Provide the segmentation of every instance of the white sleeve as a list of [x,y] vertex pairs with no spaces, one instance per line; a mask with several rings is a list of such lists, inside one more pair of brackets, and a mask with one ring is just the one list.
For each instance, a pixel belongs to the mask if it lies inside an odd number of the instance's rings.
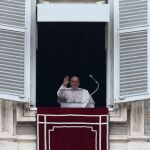
[[65,85],[64,87],[63,83],[59,89],[58,88],[57,95],[58,97],[62,97],[63,99],[63,95],[66,89],[67,89]]
[[94,108],[95,107],[95,103],[92,97],[88,91],[89,99],[89,101],[87,105],[88,108]]

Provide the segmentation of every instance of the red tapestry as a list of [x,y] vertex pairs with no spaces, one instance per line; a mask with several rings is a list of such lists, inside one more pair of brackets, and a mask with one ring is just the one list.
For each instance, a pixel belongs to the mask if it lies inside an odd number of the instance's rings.
[[37,122],[38,140],[38,150],[108,150],[108,110],[104,108],[91,108],[93,109],[87,108],[88,109],[83,108],[79,109],[78,108],[72,109],[66,108],[38,108]]

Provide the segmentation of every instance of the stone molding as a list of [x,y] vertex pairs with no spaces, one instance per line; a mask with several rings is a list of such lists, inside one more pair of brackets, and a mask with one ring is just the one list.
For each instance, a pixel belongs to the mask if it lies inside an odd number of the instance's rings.
[[18,104],[16,108],[16,118],[17,122],[36,122],[36,119],[37,109],[32,107],[30,108],[31,107],[26,107],[26,105],[22,104]]
[[117,104],[116,107],[112,108],[109,108],[110,122],[124,123],[127,122],[127,112],[128,106],[125,104],[119,104],[121,105]]

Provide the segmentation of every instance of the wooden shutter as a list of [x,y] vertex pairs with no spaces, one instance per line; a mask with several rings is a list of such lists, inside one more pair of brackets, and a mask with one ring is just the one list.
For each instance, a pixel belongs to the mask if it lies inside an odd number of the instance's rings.
[[31,0],[0,0],[0,99],[14,100],[17,101],[29,102],[30,100],[30,55],[31,41],[30,37],[31,25]]
[[149,70],[150,64],[149,62],[150,58],[149,33],[149,8],[150,0],[115,0],[114,3],[114,92],[115,100],[118,102],[132,101],[137,100],[141,100],[150,98],[150,94],[149,86],[150,78]]

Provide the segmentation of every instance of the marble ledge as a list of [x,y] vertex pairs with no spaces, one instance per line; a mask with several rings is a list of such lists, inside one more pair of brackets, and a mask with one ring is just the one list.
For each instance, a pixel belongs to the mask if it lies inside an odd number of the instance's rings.
[[24,142],[30,141],[31,142],[35,142],[37,139],[36,135],[22,135],[10,136],[6,136],[0,135],[0,141],[12,141],[10,142],[15,141],[15,142],[20,141],[26,141]]
[[123,135],[110,135],[109,138],[110,142],[150,142],[150,137],[148,136],[138,136],[140,135],[135,136]]

